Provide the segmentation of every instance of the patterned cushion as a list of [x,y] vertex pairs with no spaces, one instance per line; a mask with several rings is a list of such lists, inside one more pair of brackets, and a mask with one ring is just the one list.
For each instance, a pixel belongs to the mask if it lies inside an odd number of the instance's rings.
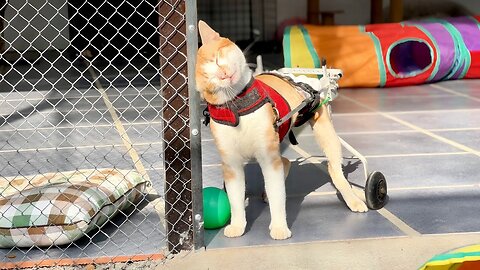
[[0,247],[5,248],[15,246],[19,247],[59,245],[66,244],[76,240],[84,235],[92,229],[100,227],[120,210],[124,210],[131,205],[138,202],[148,182],[139,173],[132,171],[109,169],[83,170],[71,172],[50,174],[32,177],[9,179],[0,179]]

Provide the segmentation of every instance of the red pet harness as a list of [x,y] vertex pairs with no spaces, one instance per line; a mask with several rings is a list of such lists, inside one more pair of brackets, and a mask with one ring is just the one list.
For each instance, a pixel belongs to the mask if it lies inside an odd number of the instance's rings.
[[[255,111],[267,103],[271,103],[273,108],[277,112],[276,116],[278,120],[288,114],[291,110],[289,105],[285,99],[275,90],[266,84],[259,80],[252,78],[252,79],[242,92],[233,99],[222,105],[216,105],[208,104],[208,111],[210,116],[215,122],[234,127],[238,126],[241,116],[249,114]],[[291,127],[291,121],[290,119],[279,126],[278,131],[280,141],[282,141],[285,136],[289,131]]]

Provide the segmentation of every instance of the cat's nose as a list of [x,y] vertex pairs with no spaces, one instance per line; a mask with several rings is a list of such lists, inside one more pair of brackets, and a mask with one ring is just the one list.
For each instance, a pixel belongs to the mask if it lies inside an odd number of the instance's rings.
[[222,80],[226,79],[230,79],[233,75],[229,75],[224,73],[225,74],[223,74],[218,77]]
[[235,73],[231,73],[231,74],[228,72],[224,71],[220,71],[219,75],[218,73],[218,78],[221,80],[232,79],[232,78],[234,74]]

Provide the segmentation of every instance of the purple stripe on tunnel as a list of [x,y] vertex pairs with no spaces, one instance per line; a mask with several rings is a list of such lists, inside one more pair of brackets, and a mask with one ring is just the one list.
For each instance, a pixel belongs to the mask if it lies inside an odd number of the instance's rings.
[[439,61],[438,68],[435,75],[431,81],[438,81],[443,79],[451,70],[455,60],[455,46],[454,41],[452,37],[446,28],[441,24],[437,22],[415,22],[415,25],[419,25],[421,30],[426,30],[434,40],[434,44],[436,44],[436,49],[439,53],[439,59],[436,60]]

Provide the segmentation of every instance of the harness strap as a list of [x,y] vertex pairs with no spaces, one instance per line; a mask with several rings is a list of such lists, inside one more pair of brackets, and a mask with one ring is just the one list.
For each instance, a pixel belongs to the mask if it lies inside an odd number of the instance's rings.
[[289,135],[289,141],[290,141],[292,145],[297,145],[299,144],[297,140],[293,131],[291,129],[288,135]]
[[[207,103],[207,108],[203,113],[204,117],[203,121],[206,126],[211,119],[218,123],[234,127],[238,126],[240,123],[240,117],[254,112],[268,102],[272,105],[275,116],[275,122],[289,113],[291,110],[287,100],[274,89],[265,83],[252,77],[251,81],[244,90],[233,99],[223,104],[218,105]],[[272,124],[279,136],[280,141],[286,136],[292,126],[291,119],[289,118],[281,125]]]
[[[312,98],[313,97],[308,97],[310,98],[305,99],[301,104],[294,109],[292,110],[286,115],[280,119],[277,120],[275,124],[277,126],[279,126],[290,119],[296,113],[302,110],[303,109],[311,102]],[[297,122],[296,121],[295,126],[297,126]]]
[[275,73],[267,73],[269,72],[261,74],[271,75],[281,79],[285,81],[296,88],[300,88],[310,95],[298,106],[294,109],[288,114],[281,119],[278,120],[276,124],[280,125],[292,117],[295,113],[299,112],[295,123],[294,124],[295,127],[299,127],[308,121],[314,114],[317,109],[331,100],[327,98],[322,101],[320,92],[313,89],[309,84],[301,82],[295,82],[292,78]]
[[[275,102],[268,97],[258,104],[255,102],[260,99],[254,97],[250,98],[248,96],[252,94],[258,94],[256,91],[246,95],[246,98],[242,98],[240,107],[244,107],[249,108],[233,112],[236,116],[237,121],[239,120],[239,116],[250,113],[267,102],[271,103],[277,118],[274,124],[274,128],[279,132],[280,127],[290,121],[294,114],[298,113],[296,121],[293,126],[297,127],[302,125],[310,119],[311,119],[318,108],[330,101],[330,98],[321,99],[321,93],[313,89],[309,84],[300,82],[295,82],[292,78],[274,73],[261,73],[265,75],[271,75],[281,79],[293,86],[293,87],[302,89],[309,96],[302,101],[300,105],[286,114],[282,117],[278,119],[279,115]],[[293,132],[290,128],[291,123],[288,123],[288,130],[284,130],[283,132],[288,132],[289,140],[293,145],[297,145],[298,143]],[[202,121],[204,125],[208,125],[211,117],[209,110],[210,105],[202,111],[204,117]],[[215,118],[215,121],[229,125],[237,126],[235,125],[239,123],[231,123]],[[247,90],[253,83],[253,77],[252,79],[246,88]],[[215,106],[217,109],[225,106]],[[288,107],[288,102],[284,101]]]

